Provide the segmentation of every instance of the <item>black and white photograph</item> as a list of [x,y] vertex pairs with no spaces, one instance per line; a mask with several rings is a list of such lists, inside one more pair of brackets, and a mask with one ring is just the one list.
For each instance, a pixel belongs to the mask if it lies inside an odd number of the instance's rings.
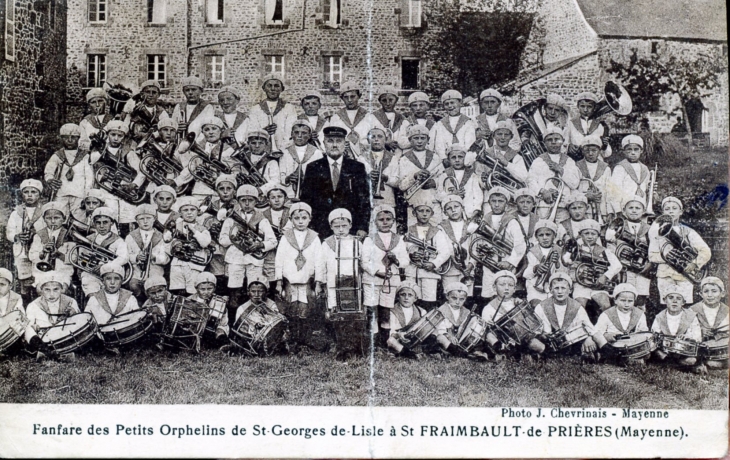
[[60,0],[3,0],[0,88],[0,412],[3,405],[173,405],[255,406],[478,408],[628,408],[646,410],[726,411],[728,407],[728,56],[726,3],[719,0]]

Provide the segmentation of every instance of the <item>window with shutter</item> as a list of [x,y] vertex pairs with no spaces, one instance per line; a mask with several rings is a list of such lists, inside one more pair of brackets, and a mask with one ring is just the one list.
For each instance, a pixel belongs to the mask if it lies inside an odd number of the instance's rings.
[[285,15],[284,6],[284,0],[265,0],[265,23],[268,25],[277,25],[284,24]]
[[206,0],[206,22],[209,24],[222,24],[224,21],[224,0]]
[[166,23],[166,6],[167,0],[147,0],[147,19],[148,23],[155,24],[162,24]]
[[5,59],[11,61],[15,61],[16,52],[15,49],[16,36],[15,27],[15,2],[11,0],[6,0],[5,17],[5,29],[4,33],[5,45]]
[[341,24],[342,0],[322,0],[322,9],[323,15],[322,19],[324,24],[330,27],[336,28],[340,26]]

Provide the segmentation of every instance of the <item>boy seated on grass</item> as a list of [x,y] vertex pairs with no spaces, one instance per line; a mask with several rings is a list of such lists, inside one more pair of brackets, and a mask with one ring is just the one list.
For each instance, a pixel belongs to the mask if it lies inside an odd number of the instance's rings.
[[[227,337],[229,332],[229,320],[225,305],[227,304],[228,299],[225,297],[219,297],[215,295],[216,287],[216,276],[209,272],[201,272],[196,275],[194,282],[196,293],[188,297],[191,300],[205,305],[211,307],[208,325],[213,321],[215,329],[214,338],[216,343],[227,341]],[[212,304],[216,301],[216,305]]]
[[[708,276],[701,281],[700,288],[700,294],[703,300],[689,308],[696,313],[701,329],[703,342],[718,340],[724,340],[725,347],[727,346],[728,334],[728,306],[721,301],[725,293],[723,281],[718,278],[713,276]],[[728,369],[728,364],[727,360],[707,358],[702,363],[709,369]]]
[[[116,263],[108,263],[101,266],[100,271],[103,286],[102,289],[92,294],[89,299],[86,309],[86,311],[92,314],[100,327],[114,320],[119,316],[139,309],[138,303],[132,292],[121,288],[124,275],[124,268]],[[106,350],[113,355],[119,355],[119,350],[117,347],[105,345]]]
[[[13,276],[11,272],[4,268],[0,268],[0,325],[9,327],[21,336],[26,345],[26,350],[35,355],[36,359],[42,359],[46,356],[50,355],[52,351],[46,344],[41,341],[26,315],[21,296],[12,290]],[[0,352],[0,356],[10,351],[13,347],[2,352]],[[8,316],[11,312],[17,312],[20,314]]]
[[168,291],[166,281],[162,276],[154,275],[148,278],[144,283],[144,287],[147,297],[147,299],[142,306],[143,310],[147,311],[152,318],[159,331],[160,331],[169,313],[173,297]]
[[[604,349],[609,353],[612,349],[611,344],[615,343],[618,337],[640,332],[647,332],[648,328],[645,315],[642,310],[635,306],[635,302],[638,296],[638,292],[633,285],[626,283],[621,283],[614,288],[612,295],[615,305],[601,313],[597,321],[595,328],[597,333],[603,334],[609,346]],[[648,356],[648,352],[646,356],[635,358],[620,358],[619,364],[627,364],[631,363],[644,364],[644,359]]]
[[[668,307],[656,315],[650,331],[674,338],[685,339],[696,342],[701,342],[702,338],[701,328],[695,311],[683,308],[686,301],[680,288],[669,285],[665,291],[663,301]],[[697,361],[696,357],[683,356],[664,350],[661,346],[651,354],[654,359],[684,370],[691,370]]]
[[[482,310],[481,316],[488,324],[493,326],[496,323],[505,315],[514,309],[518,304],[513,297],[516,288],[517,278],[511,271],[503,270],[495,274],[494,286],[496,293],[496,297],[489,302]],[[545,346],[541,342],[534,337],[524,343],[503,343],[491,329],[488,329],[485,338],[489,354],[497,360],[501,360],[504,356],[498,352],[507,351],[518,352],[521,350],[529,350],[538,353],[543,353]],[[517,340],[517,336],[512,338]]]
[[554,354],[573,355],[580,355],[584,358],[593,361],[597,361],[597,351],[607,343],[603,335],[596,333],[593,325],[590,321],[584,307],[577,301],[571,298],[570,294],[573,284],[571,277],[563,271],[557,271],[549,278],[549,284],[551,295],[536,307],[534,313],[541,320],[543,327],[543,337],[541,341],[550,343],[551,339],[581,327],[589,337],[558,349],[551,347],[550,352]]
[[457,337],[457,332],[464,322],[468,320],[472,313],[463,306],[466,300],[468,288],[462,283],[458,282],[446,285],[444,289],[447,302],[440,306],[439,310],[443,315],[445,319],[436,327],[436,339],[444,351],[454,356],[465,357],[480,361],[488,361],[488,356],[480,351],[467,353],[458,346]]
[[405,281],[398,286],[396,293],[396,302],[390,312],[390,335],[387,341],[388,347],[398,356],[410,359],[420,359],[420,347],[413,348],[409,340],[403,332],[413,325],[425,315],[426,311],[422,308],[416,305],[420,295],[420,288],[416,283],[409,281]]
[[[248,299],[245,303],[237,307],[235,314],[235,320],[233,324],[234,329],[239,327],[239,322],[249,309],[261,306],[270,312],[279,313],[278,306],[274,300],[268,298],[269,286],[269,281],[265,276],[261,275],[251,277],[248,281],[247,293]],[[237,349],[234,344],[230,343],[221,347],[219,350],[225,353],[232,352]],[[286,349],[282,345],[281,349]]]

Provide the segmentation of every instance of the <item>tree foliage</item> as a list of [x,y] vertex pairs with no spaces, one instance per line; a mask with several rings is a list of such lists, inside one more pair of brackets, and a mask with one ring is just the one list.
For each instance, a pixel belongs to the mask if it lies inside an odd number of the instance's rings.
[[457,1],[433,1],[425,15],[427,26],[415,42],[427,64],[423,72],[424,90],[437,95],[450,88],[458,89],[465,95],[478,95],[481,90],[516,77],[519,69],[521,55],[527,43],[535,16],[537,1],[533,0],[477,0],[463,3]]

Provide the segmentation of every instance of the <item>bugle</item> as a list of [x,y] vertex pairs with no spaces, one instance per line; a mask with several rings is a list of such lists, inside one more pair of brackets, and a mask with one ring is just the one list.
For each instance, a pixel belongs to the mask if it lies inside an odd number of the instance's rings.
[[539,207],[540,201],[543,201],[547,204],[551,206],[550,212],[546,218],[548,220],[555,222],[556,217],[560,202],[563,196],[565,188],[565,184],[560,178],[556,177],[550,177],[545,181],[544,186],[546,186],[550,183],[554,184],[558,193],[552,204],[548,203],[540,196],[538,199],[538,206],[535,208]]
[[440,161],[435,161],[435,164],[428,169],[427,172],[428,174],[426,178],[422,180],[417,180],[409,187],[404,191],[404,196],[406,200],[409,200],[430,181],[436,177],[443,169],[443,163]]
[[[56,181],[60,180],[61,175],[64,164],[63,162],[60,162],[57,166],[54,171],[54,177],[53,177]],[[50,191],[49,198],[49,202],[54,201],[57,194],[57,189],[53,189]]]
[[[101,266],[116,259],[118,256],[108,249],[99,246],[73,229],[68,232],[76,243],[68,252],[66,259],[71,265],[100,279],[98,270]],[[127,262],[123,265],[124,273],[122,284],[126,284],[131,279],[133,271],[131,264]]]
[[384,198],[380,193],[382,185],[383,168],[384,164],[384,158],[381,158],[378,166],[377,173],[377,180],[371,181],[373,189],[372,194],[373,199],[377,199],[379,200]]
[[53,247],[53,251],[46,251],[45,247],[41,255],[41,260],[35,264],[36,269],[42,272],[48,272],[53,270],[55,265],[52,259],[53,254],[58,250],[57,245],[57,241],[56,237],[53,237],[51,243]]
[[662,256],[668,265],[689,279],[692,283],[699,284],[706,274],[706,267],[701,268],[691,269],[688,266],[694,262],[699,254],[686,237],[675,230],[672,217],[667,215],[662,215],[657,218],[655,222],[658,226],[658,235],[668,240],[662,244],[660,250]]

